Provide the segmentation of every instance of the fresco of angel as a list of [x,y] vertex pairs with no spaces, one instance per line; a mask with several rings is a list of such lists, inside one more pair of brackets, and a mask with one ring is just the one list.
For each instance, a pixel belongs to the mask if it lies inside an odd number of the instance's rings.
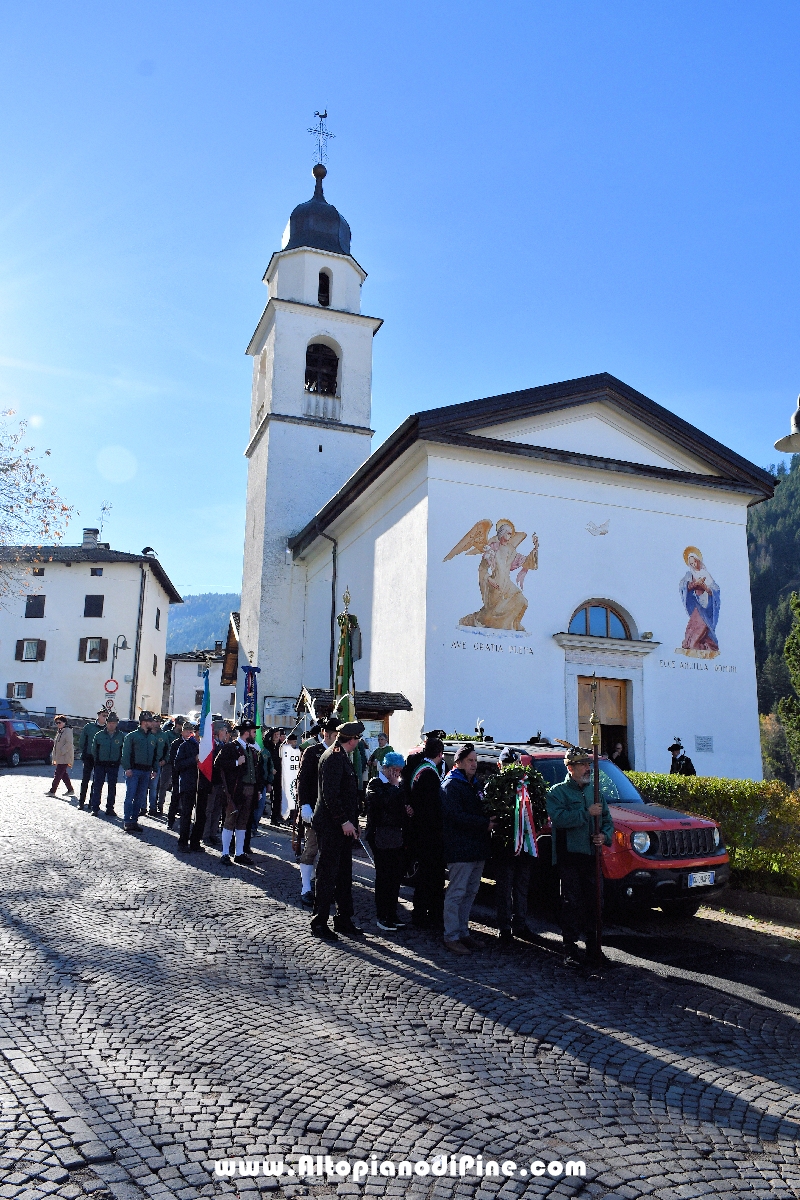
[[677,652],[688,656],[709,658],[719,655],[719,646],[716,634],[716,628],[720,610],[720,590],[704,563],[701,552],[697,547],[690,546],[685,549],[683,557],[688,569],[680,582],[680,594],[689,619],[686,627],[683,641]]
[[[445,557],[445,562],[462,553],[481,556],[478,572],[478,582],[483,603],[480,609],[461,618],[459,622],[461,626],[512,630],[526,632],[521,622],[529,603],[522,590],[527,571],[538,569],[538,538],[535,533],[531,536],[532,548],[526,556],[517,549],[527,537],[526,533],[516,531],[514,523],[507,519],[499,519],[495,524],[495,534],[489,537],[493,521],[485,519],[478,521]],[[516,583],[511,577],[516,571]]]

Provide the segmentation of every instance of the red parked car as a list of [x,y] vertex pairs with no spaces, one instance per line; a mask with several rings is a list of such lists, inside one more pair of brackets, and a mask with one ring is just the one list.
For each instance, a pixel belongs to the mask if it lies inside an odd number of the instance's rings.
[[53,739],[44,735],[34,722],[20,717],[12,719],[0,719],[0,759],[4,760],[8,766],[17,767],[23,761],[39,760],[49,764],[51,760]]

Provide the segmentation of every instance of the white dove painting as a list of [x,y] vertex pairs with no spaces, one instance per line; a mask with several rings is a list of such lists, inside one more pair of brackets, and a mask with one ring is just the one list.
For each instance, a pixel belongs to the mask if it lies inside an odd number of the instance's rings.
[[602,536],[607,534],[609,531],[610,518],[603,523],[597,526],[593,521],[589,521],[585,527],[590,534],[594,536]]

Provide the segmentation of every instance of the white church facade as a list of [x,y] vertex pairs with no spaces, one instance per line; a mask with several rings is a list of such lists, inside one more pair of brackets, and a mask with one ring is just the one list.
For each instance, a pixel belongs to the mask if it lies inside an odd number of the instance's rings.
[[429,727],[471,732],[478,718],[496,739],[524,740],[537,733],[576,742],[588,736],[589,680],[597,677],[605,750],[620,741],[633,768],[668,770],[668,745],[679,735],[700,774],[761,778],[761,765],[746,534],[747,508],[772,495],[772,476],[612,376],[602,374],[414,414],[370,456],[371,339],[381,322],[359,313],[363,271],[350,255],[350,229],[321,193],[324,168],[318,168],[315,198],[293,212],[284,242],[267,269],[270,300],[248,351],[255,357],[239,659],[259,665],[264,717],[289,712],[301,689],[330,689],[334,614],[347,587],[361,631],[361,656],[355,665],[356,694],[387,696],[389,737],[396,748],[407,751]]

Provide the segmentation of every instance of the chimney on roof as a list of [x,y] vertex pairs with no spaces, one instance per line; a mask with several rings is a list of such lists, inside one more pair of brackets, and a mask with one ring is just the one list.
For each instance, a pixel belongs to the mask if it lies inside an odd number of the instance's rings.
[[222,645],[223,645],[221,640],[217,640],[216,642],[215,640],[215,652],[221,652],[222,650]]
[[99,528],[84,528],[83,533],[82,548],[88,548],[92,549],[97,548],[99,536]]

